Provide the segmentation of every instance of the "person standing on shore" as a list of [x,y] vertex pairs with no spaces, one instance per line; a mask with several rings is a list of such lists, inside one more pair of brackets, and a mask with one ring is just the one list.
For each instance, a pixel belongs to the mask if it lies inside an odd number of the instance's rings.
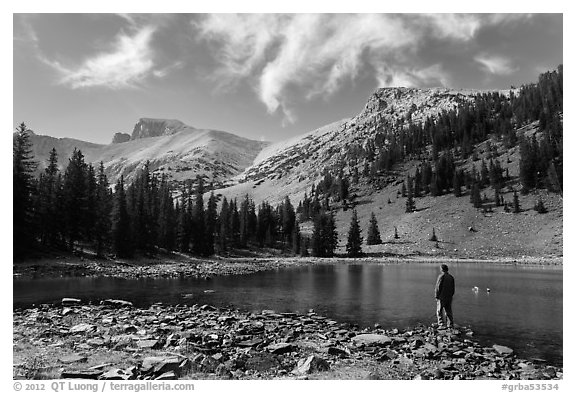
[[455,281],[453,276],[448,273],[448,266],[442,263],[441,268],[441,273],[438,277],[435,288],[435,297],[437,301],[437,318],[439,327],[443,327],[445,323],[448,328],[452,328],[454,324],[453,320],[452,305],[452,299],[455,292]]

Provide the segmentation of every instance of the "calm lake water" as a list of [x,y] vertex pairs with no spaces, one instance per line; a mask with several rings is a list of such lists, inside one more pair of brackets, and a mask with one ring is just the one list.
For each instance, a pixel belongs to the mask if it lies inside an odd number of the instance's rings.
[[[439,271],[437,264],[352,265],[344,264],[289,268],[244,275],[216,277],[210,280],[196,279],[147,279],[83,278],[14,279],[14,308],[43,303],[57,303],[64,297],[75,297],[87,301],[97,301],[108,298],[129,300],[142,307],[157,302],[172,304],[210,304],[221,307],[231,307],[249,311],[271,309],[281,312],[291,311],[304,312],[312,308],[318,313],[345,322],[368,326],[378,323],[386,328],[401,328],[435,322],[434,284]],[[453,303],[456,324],[471,326],[477,339],[485,345],[499,344],[510,346],[523,358],[540,358],[557,365],[562,365],[563,282],[561,269],[482,264],[454,264],[449,268],[456,281],[456,292]],[[471,289],[476,286],[480,289],[476,292]]]

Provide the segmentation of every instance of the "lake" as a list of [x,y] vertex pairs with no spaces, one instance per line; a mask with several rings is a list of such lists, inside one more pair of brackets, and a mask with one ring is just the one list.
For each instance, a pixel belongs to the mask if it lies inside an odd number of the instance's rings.
[[[270,309],[280,312],[306,312],[310,309],[339,321],[372,327],[376,322],[386,328],[402,328],[435,322],[434,286],[439,271],[438,264],[349,264],[348,263],[287,268],[245,275],[221,276],[210,279],[133,279],[72,277],[43,279],[14,279],[13,303],[15,308],[44,303],[59,303],[63,297],[74,297],[93,302],[108,298],[129,300],[139,307],[158,302],[173,304],[207,304],[258,312],[264,309]],[[543,359],[555,365],[562,365],[563,331],[563,274],[561,268],[462,263],[449,265],[456,282],[456,292],[453,303],[455,324],[468,325],[474,330],[476,338],[484,345],[500,344],[512,347],[521,357]]]

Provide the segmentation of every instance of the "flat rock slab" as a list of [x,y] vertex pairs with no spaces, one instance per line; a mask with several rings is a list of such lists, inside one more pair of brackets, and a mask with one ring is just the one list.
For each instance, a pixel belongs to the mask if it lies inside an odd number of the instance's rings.
[[289,343],[279,343],[277,344],[272,344],[267,347],[267,348],[271,353],[276,354],[282,354],[291,352],[295,350],[295,346]]
[[138,348],[143,349],[152,349],[158,346],[159,342],[158,340],[141,340],[137,342],[137,344]]
[[352,338],[352,341],[358,344],[371,345],[386,345],[391,343],[392,339],[386,335],[374,334],[361,334]]
[[70,327],[69,333],[73,334],[80,333],[89,333],[96,332],[97,328],[95,325],[93,325],[85,323],[79,323],[81,324],[76,325],[71,328]]
[[133,307],[133,303],[128,301],[116,299],[106,299],[101,302],[102,305],[121,308],[119,307]]

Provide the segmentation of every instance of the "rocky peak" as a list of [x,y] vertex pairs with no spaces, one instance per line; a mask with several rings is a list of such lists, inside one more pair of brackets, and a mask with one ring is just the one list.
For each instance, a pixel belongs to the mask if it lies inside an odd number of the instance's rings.
[[186,128],[191,129],[192,127],[186,125],[179,120],[169,119],[161,119],[141,118],[135,125],[132,133],[131,140],[174,134]]
[[131,137],[129,134],[125,133],[118,132],[113,135],[112,145],[113,144],[121,143],[129,141]]

